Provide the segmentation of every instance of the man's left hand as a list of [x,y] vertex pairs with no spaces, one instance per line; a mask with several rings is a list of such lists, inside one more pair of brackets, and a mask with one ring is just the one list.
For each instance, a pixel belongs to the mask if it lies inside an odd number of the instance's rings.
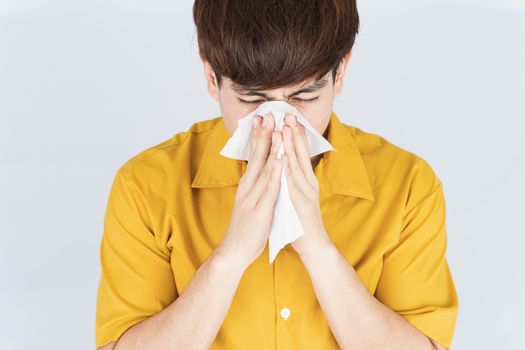
[[304,235],[290,244],[300,256],[309,254],[315,250],[332,243],[330,238],[324,227],[320,207],[319,184],[313,170],[312,164],[308,153],[306,136],[304,126],[297,122],[296,116],[288,113],[285,117],[285,124],[282,129],[282,135],[285,154],[285,160],[283,167],[286,175],[291,199],[304,229]]

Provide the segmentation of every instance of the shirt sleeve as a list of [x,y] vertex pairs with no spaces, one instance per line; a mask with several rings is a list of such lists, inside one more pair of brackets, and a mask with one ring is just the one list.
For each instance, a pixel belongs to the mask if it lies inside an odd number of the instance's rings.
[[407,206],[402,219],[402,228],[397,244],[386,252],[383,257],[383,268],[375,294],[378,299],[395,311],[426,335],[449,349],[454,331],[458,308],[458,300],[454,284],[445,255],[447,242],[445,218],[445,201],[441,182],[436,176],[433,188],[430,193],[422,198],[413,195],[416,199],[408,201],[414,203]]
[[124,176],[118,170],[111,187],[104,220],[104,230],[100,247],[101,274],[99,283],[96,307],[96,348],[118,339],[127,329],[163,309],[173,302],[178,296],[170,263],[169,251],[159,242],[153,231],[149,215],[151,214],[144,197],[135,183]]

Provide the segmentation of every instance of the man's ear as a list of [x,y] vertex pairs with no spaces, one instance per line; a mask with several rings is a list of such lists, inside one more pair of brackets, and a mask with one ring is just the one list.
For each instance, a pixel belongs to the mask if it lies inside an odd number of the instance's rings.
[[344,57],[340,63],[335,76],[334,83],[334,98],[338,96],[341,92],[343,88],[344,77],[348,63],[349,62],[352,55],[352,50],[350,50]]
[[219,88],[216,76],[214,71],[210,64],[204,59],[203,58],[199,56],[203,64],[204,73],[207,86],[207,89],[211,97],[217,101],[219,101]]

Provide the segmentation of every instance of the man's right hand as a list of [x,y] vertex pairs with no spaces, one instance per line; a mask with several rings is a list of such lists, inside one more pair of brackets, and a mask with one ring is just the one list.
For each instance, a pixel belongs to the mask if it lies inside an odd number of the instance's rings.
[[280,188],[280,179],[284,157],[278,160],[277,152],[282,142],[281,132],[274,131],[275,120],[270,113],[262,117],[256,115],[253,119],[256,127],[252,129],[250,141],[250,153],[246,171],[239,183],[229,224],[220,245],[241,261],[244,269],[250,265],[264,250],[269,234],[275,204]]

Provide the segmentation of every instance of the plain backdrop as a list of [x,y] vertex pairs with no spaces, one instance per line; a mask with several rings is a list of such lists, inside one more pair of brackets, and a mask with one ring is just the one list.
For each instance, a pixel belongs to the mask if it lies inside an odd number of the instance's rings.
[[[185,130],[198,121],[220,116],[218,105],[207,93],[192,17],[193,1],[133,0],[48,0],[0,0],[0,349],[94,349],[95,302],[100,271],[99,249],[108,192],[117,168],[134,155]],[[379,135],[427,160],[444,184],[447,205],[448,259],[458,293],[460,308],[452,349],[525,349],[525,268],[523,261],[525,241],[525,138],[525,1],[521,0],[411,0],[358,1],[361,25],[345,80],[344,92],[336,99],[334,110],[344,122]]]

